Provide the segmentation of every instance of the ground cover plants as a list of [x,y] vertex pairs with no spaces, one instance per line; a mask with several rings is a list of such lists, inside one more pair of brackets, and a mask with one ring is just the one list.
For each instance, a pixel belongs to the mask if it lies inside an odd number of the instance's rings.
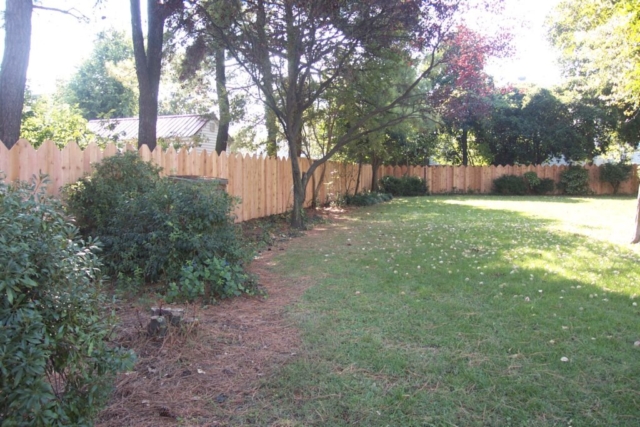
[[271,260],[269,271],[294,287],[296,283],[314,281],[300,303],[290,309],[288,319],[301,327],[302,343],[296,359],[266,378],[259,393],[226,421],[236,425],[319,426],[323,425],[482,426],[635,426],[640,418],[639,354],[640,314],[636,298],[640,290],[639,250],[626,246],[626,235],[633,223],[634,200],[629,198],[568,198],[436,197],[397,200],[361,209],[314,241],[294,240],[286,251]]

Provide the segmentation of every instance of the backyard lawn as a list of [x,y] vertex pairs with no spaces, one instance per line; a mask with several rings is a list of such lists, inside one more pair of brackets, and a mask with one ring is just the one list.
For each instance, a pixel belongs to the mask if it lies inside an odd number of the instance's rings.
[[640,341],[640,297],[640,255],[637,248],[627,244],[633,233],[634,198],[558,198],[449,196],[397,199],[385,204],[357,210],[318,237],[297,239],[273,259],[270,271],[293,285],[301,281],[313,283],[299,302],[289,308],[286,319],[300,328],[303,343],[294,360],[264,379],[253,404],[232,423],[283,426],[640,426]]

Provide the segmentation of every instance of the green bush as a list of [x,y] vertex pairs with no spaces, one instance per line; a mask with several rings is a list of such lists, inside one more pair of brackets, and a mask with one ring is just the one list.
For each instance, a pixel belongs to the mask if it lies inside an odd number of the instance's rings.
[[387,193],[369,192],[364,192],[351,195],[345,195],[340,203],[344,205],[357,206],[368,206],[378,204],[390,200],[394,197],[392,195]]
[[555,182],[553,179],[549,178],[542,178],[539,183],[534,189],[534,193],[537,194],[545,194],[552,193],[555,189]]
[[498,194],[513,195],[523,195],[527,193],[527,188],[524,177],[513,175],[503,175],[493,181],[493,192]]
[[589,175],[587,170],[581,166],[573,165],[575,166],[570,166],[560,174],[560,181],[558,186],[565,194],[572,195],[586,195],[590,193],[589,184]]
[[[185,280],[185,265],[202,265],[212,260],[222,260],[232,265],[241,265],[246,256],[231,214],[234,199],[207,183],[177,181],[157,177],[158,169],[140,159],[135,155],[126,154],[109,158],[97,167],[93,174],[66,189],[66,198],[70,212],[76,215],[83,234],[100,238],[104,246],[103,258],[107,273],[118,279],[119,284],[161,283],[167,285],[172,282],[180,283]],[[187,292],[183,296],[190,300],[192,294]],[[225,296],[213,293],[209,297]]]
[[91,425],[92,419],[109,394],[112,377],[115,372],[133,366],[133,354],[109,346],[108,340],[113,318],[105,308],[105,302],[100,290],[100,264],[96,254],[98,249],[95,241],[82,242],[78,237],[77,229],[67,221],[59,204],[46,198],[40,186],[23,184],[8,186],[0,182],[0,272],[0,423],[3,427],[16,426],[78,426]]
[[600,181],[609,183],[612,186],[614,194],[617,194],[620,184],[630,178],[632,169],[632,165],[619,162],[621,163],[607,163],[601,166],[600,171]]
[[388,193],[395,197],[410,196],[421,196],[426,194],[428,190],[426,183],[423,179],[413,176],[406,176],[398,178],[391,176],[385,176],[380,181],[381,191]]
[[549,193],[554,191],[555,187],[555,183],[553,179],[547,178],[540,179],[535,172],[531,171],[523,174],[523,176],[526,186],[528,192],[534,194],[544,194]]

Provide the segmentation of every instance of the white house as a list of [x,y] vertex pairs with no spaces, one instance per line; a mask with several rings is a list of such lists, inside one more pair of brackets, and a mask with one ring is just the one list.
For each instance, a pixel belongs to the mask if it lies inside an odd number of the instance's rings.
[[[199,151],[206,149],[208,153],[214,151],[219,122],[215,114],[202,115],[191,114],[187,115],[178,115],[158,116],[156,132],[158,138],[170,143],[175,142],[191,147],[195,147]],[[138,140],[138,118],[116,118],[114,119],[104,119],[92,120],[88,122],[89,130],[101,137],[117,141]]]

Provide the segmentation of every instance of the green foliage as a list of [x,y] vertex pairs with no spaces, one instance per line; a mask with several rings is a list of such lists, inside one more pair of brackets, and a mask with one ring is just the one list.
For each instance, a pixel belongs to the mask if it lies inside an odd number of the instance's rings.
[[363,192],[352,195],[347,194],[340,200],[338,204],[350,206],[369,206],[388,201],[394,197],[389,193],[369,192]]
[[493,192],[498,194],[511,195],[523,195],[527,193],[527,186],[523,177],[514,175],[503,175],[493,181]]
[[536,194],[545,194],[552,193],[555,189],[555,182],[553,179],[549,178],[544,178],[539,181],[541,182],[534,188],[535,195]]
[[426,183],[423,179],[413,176],[406,176],[398,178],[391,176],[385,176],[380,181],[381,190],[394,196],[394,197],[403,196],[421,196],[426,194],[428,190]]
[[0,266],[0,305],[0,415],[1,427],[18,426],[91,426],[91,420],[107,397],[113,373],[131,367],[133,360],[132,354],[108,346],[109,330],[114,319],[105,308],[104,298],[100,291],[100,263],[96,254],[98,250],[96,241],[89,240],[85,243],[78,238],[77,229],[67,221],[59,204],[46,198],[41,184],[8,186],[0,181]]
[[586,195],[590,193],[589,184],[589,175],[587,170],[580,166],[574,165],[569,167],[561,173],[558,188],[566,194],[571,195]]
[[620,184],[630,178],[632,169],[632,165],[619,162],[621,163],[606,163],[600,167],[600,181],[609,183],[612,185],[614,194],[617,194]]
[[534,194],[546,194],[552,192],[555,188],[555,183],[553,179],[547,178],[541,179],[538,177],[536,172],[531,171],[523,174],[523,176],[528,192]]
[[63,103],[48,97],[34,97],[27,93],[22,116],[21,129],[21,138],[27,139],[36,149],[46,140],[54,141],[60,149],[70,141],[75,141],[81,146],[86,146],[92,134],[87,128],[87,121],[83,118],[80,110],[75,106]]
[[246,285],[251,283],[249,277],[239,265],[230,263],[223,259],[217,258],[211,258],[198,263],[194,261],[183,266],[180,275],[179,281],[170,283],[167,295],[169,302],[176,300],[192,301],[202,299],[208,302],[217,299],[238,296],[244,293],[254,294],[254,289]]
[[110,31],[99,33],[95,42],[95,46],[91,56],[79,67],[68,83],[61,88],[62,97],[69,103],[78,105],[84,117],[89,120],[105,117],[130,117],[137,112],[138,97],[133,62],[133,50],[130,38],[123,32]]
[[[104,245],[104,261],[107,273],[117,278],[121,284],[138,285],[142,283],[177,283],[206,277],[205,270],[212,272],[212,278],[223,274],[212,268],[217,259],[233,266],[241,265],[246,255],[241,246],[231,213],[233,202],[231,197],[210,184],[180,181],[158,177],[158,168],[141,160],[134,152],[105,159],[90,177],[84,179],[66,189],[69,209],[77,218],[84,235],[99,236]],[[220,295],[216,293],[218,288],[214,287],[212,297],[230,295],[224,286]],[[198,292],[181,292],[188,299],[192,299],[190,295],[202,295]],[[185,268],[189,265],[194,269],[191,276]],[[232,279],[240,281],[239,275],[235,275]]]

